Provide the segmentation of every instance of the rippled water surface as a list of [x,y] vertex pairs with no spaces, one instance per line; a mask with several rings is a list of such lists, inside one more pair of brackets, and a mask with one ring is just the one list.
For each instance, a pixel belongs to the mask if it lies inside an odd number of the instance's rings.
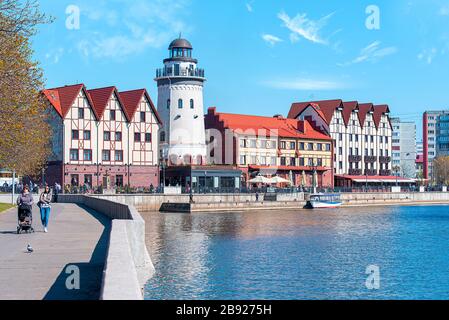
[[[147,244],[156,269],[156,276],[146,284],[145,299],[360,299],[449,299],[449,206],[430,207],[373,207],[342,209],[334,211],[267,211],[244,213],[210,213],[189,215],[175,214],[143,213],[147,223]],[[366,288],[366,269],[370,264],[380,267],[380,289],[372,291]]]

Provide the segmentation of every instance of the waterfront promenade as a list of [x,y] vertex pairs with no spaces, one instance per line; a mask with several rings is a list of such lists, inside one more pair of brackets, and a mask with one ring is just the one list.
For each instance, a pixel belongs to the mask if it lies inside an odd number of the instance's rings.
[[[0,300],[18,299],[31,300],[39,300],[43,299],[54,300],[94,300],[99,299],[103,272],[109,237],[111,222],[109,218],[92,210],[73,204],[53,204],[48,234],[42,232],[38,209],[35,205],[33,215],[36,233],[16,235],[17,217],[17,212],[15,208],[0,214]],[[76,266],[80,272],[80,290],[67,290],[66,285],[66,280],[72,273],[65,273],[71,270],[70,266]],[[32,245],[34,253],[26,253],[27,243]]]

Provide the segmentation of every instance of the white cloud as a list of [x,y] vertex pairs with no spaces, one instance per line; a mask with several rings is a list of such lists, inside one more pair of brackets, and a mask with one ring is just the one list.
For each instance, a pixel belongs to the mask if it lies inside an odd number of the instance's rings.
[[375,41],[364,48],[360,51],[360,55],[351,61],[338,65],[344,66],[366,62],[370,62],[374,63],[385,57],[396,53],[399,50],[393,46],[389,47],[381,48],[381,41]]
[[266,81],[262,83],[265,86],[276,89],[293,90],[308,91],[313,90],[320,91],[335,90],[339,90],[347,88],[347,85],[341,82],[332,81],[306,78],[297,78],[293,79],[284,79],[280,80]]
[[418,55],[418,59],[421,60],[425,61],[427,64],[431,64],[438,53],[438,51],[436,48],[433,48],[429,49],[425,49],[419,54]]
[[[100,0],[96,3],[86,2],[83,10],[86,21],[82,22],[80,32],[82,36],[75,41],[78,52],[85,57],[104,58],[117,58],[121,59],[144,51],[149,48],[159,48],[165,46],[181,32],[186,33],[191,31],[190,24],[185,22],[191,0],[156,0],[152,1],[138,0],[131,1],[123,0],[115,0],[113,4],[107,1]],[[109,26],[116,25],[114,28],[97,26],[103,21]],[[113,5],[121,7],[121,11],[115,11],[109,7]]]
[[449,5],[444,5],[446,6],[442,6],[439,11],[439,15],[445,16],[449,16]]
[[263,34],[262,37],[263,40],[272,46],[273,46],[278,43],[283,41],[283,40],[276,36],[269,34]]
[[320,34],[321,29],[327,25],[328,20],[332,17],[334,13],[332,13],[316,21],[308,19],[306,14],[297,14],[293,19],[289,15],[282,11],[278,14],[278,18],[283,21],[283,26],[291,31],[290,38],[292,42],[298,41],[301,37],[312,42],[322,44],[328,44],[328,40],[322,38]]
[[60,47],[56,49],[50,51],[45,54],[45,58],[54,64],[58,64],[65,51],[64,48]]

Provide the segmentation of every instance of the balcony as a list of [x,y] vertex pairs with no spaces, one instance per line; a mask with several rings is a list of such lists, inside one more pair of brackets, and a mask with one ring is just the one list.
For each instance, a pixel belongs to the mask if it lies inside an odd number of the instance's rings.
[[156,78],[173,77],[192,77],[205,79],[205,73],[204,69],[198,69],[200,68],[192,69],[178,69],[180,70],[173,68],[161,68],[156,70]]
[[365,171],[365,175],[370,176],[375,176],[377,175],[377,171],[372,169],[366,169]]
[[375,163],[377,161],[377,157],[373,156],[365,156],[364,159],[365,163]]
[[380,176],[391,176],[391,170],[380,170],[379,173]]
[[350,163],[357,163],[362,161],[362,156],[360,156],[350,155],[348,160],[349,160]]
[[358,176],[362,175],[362,170],[360,169],[349,169],[349,175],[354,176]]
[[388,157],[382,156],[380,157],[379,158],[379,162],[382,163],[387,164],[385,163],[390,163],[392,159],[390,158],[392,157]]

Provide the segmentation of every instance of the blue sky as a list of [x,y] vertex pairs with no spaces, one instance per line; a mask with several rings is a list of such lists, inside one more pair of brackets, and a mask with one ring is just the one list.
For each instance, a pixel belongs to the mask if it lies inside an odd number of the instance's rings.
[[[424,110],[449,108],[449,0],[373,0],[369,1],[305,0],[276,1],[272,0],[117,0],[41,0],[41,9],[57,19],[53,24],[41,27],[33,43],[35,55],[44,69],[48,87],[83,82],[90,88],[115,85],[121,90],[146,87],[156,102],[155,68],[161,67],[169,42],[180,33],[194,45],[194,55],[206,71],[205,106],[217,106],[218,111],[266,115],[287,114],[292,102],[338,98],[390,105],[393,114],[401,116],[404,120],[419,121]],[[377,5],[380,16],[380,29],[371,30],[366,27],[367,14],[366,10],[369,5]],[[81,12],[79,29],[66,28],[67,7],[74,4]]]

